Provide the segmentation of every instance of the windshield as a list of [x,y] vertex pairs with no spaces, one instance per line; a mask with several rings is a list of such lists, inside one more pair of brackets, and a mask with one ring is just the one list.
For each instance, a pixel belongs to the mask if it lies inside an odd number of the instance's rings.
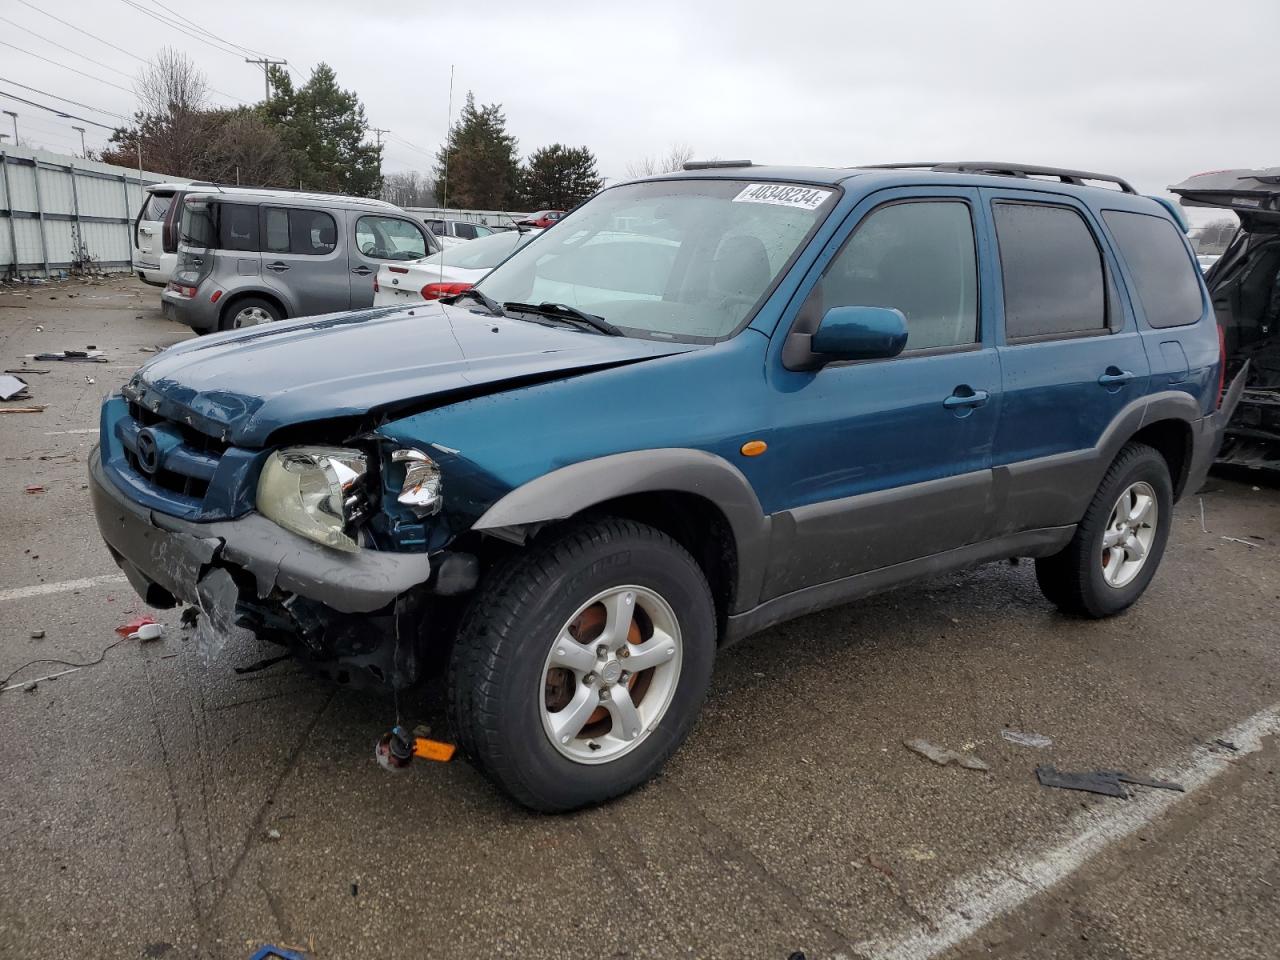
[[606,190],[563,219],[537,243],[523,248],[480,281],[484,293],[501,303],[562,303],[599,316],[631,335],[698,341],[725,339],[740,328],[835,202],[836,189],[792,184],[694,179],[641,182]]
[[542,231],[527,231],[523,233],[508,231],[485,236],[457,246],[451,247],[418,261],[422,265],[442,265],[468,269],[490,269],[500,263],[517,248]]

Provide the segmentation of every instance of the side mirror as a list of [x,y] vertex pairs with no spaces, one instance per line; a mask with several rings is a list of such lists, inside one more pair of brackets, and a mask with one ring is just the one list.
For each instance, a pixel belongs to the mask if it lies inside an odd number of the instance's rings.
[[828,310],[810,339],[810,349],[820,365],[834,361],[882,359],[897,356],[906,346],[908,335],[904,314],[897,309],[863,306],[838,306]]

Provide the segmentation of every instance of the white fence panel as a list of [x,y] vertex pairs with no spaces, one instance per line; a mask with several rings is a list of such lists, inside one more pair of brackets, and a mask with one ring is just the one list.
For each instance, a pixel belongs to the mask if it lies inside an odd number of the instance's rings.
[[131,270],[132,228],[146,184],[160,182],[184,183],[188,180],[26,148],[0,147],[0,277],[52,275],[78,266],[99,270]]

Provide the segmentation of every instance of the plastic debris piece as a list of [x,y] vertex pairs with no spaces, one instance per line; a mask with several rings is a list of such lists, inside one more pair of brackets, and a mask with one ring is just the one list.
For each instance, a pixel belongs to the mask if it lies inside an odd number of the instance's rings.
[[438,762],[450,762],[457,748],[452,744],[425,738],[415,738],[413,744],[413,756],[420,758]]
[[19,377],[7,374],[0,377],[0,400],[21,399],[29,399],[28,384]]
[[38,681],[32,680],[25,683],[23,687],[24,692],[35,692],[38,687]]
[[127,622],[119,626],[114,631],[122,637],[130,638],[133,634],[137,634],[144,625],[157,623],[154,618],[144,615]]
[[308,960],[307,956],[301,951],[270,945],[262,947],[250,956],[250,960]]
[[1229,741],[1221,738],[1216,738],[1213,742],[1215,745],[1232,752],[1237,752],[1239,748],[1233,741]]
[[1252,548],[1256,546],[1256,544],[1249,540],[1225,535],[1220,538],[1225,541],[1247,545]]
[[188,606],[184,608],[180,617],[180,627],[185,630],[192,629],[196,626],[200,616],[199,608],[194,606]]
[[235,609],[239,596],[239,590],[229,572],[222,568],[214,568],[197,582],[197,595],[202,616],[197,620],[195,634],[197,649],[205,666],[209,665],[221,652],[229,640],[250,641],[254,638],[251,631],[235,624]]
[[87,377],[85,379],[87,384],[96,384],[96,380],[92,377],[85,376]]
[[154,621],[153,622],[142,624],[138,630],[129,634],[127,639],[145,642],[152,641],[160,638],[164,635],[165,625]]
[[1130,795],[1123,785],[1128,784],[1185,792],[1183,786],[1173,782],[1142,778],[1119,771],[1060,772],[1052,766],[1042,765],[1035,770],[1038,781],[1044,786],[1095,793],[1101,795],[1129,799]]
[[1050,738],[1036,733],[1021,732],[1002,728],[1001,733],[1002,738],[1010,743],[1033,748],[1045,748],[1052,746],[1053,742]]
[[265,832],[264,836],[266,840],[274,842],[279,841],[282,837],[281,832],[275,828],[268,828]]
[[967,769],[986,771],[990,769],[989,765],[975,756],[940,747],[922,739],[903,740],[904,745],[909,749],[925,757],[936,764],[943,766],[954,763]]
[[25,492],[29,494],[37,494],[45,492],[45,486],[38,484],[30,484],[25,487]]
[[43,629],[31,631],[30,636],[33,639],[43,639],[45,636],[45,632]]

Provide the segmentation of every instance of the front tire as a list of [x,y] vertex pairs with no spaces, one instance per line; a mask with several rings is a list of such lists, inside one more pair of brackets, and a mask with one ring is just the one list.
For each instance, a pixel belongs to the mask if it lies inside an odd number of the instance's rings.
[[690,732],[709,686],[716,645],[715,609],[705,577],[693,558],[666,534],[642,524],[613,518],[567,527],[495,570],[474,599],[460,627],[450,666],[449,703],[452,723],[460,745],[488,777],[526,807],[545,812],[567,811],[621,795],[653,777]]
[[1124,447],[1111,465],[1068,546],[1059,553],[1036,561],[1036,578],[1044,596],[1066,613],[1092,618],[1108,617],[1129,608],[1143,593],[1156,573],[1166,545],[1172,521],[1173,489],[1167,462],[1154,448],[1133,441]]

